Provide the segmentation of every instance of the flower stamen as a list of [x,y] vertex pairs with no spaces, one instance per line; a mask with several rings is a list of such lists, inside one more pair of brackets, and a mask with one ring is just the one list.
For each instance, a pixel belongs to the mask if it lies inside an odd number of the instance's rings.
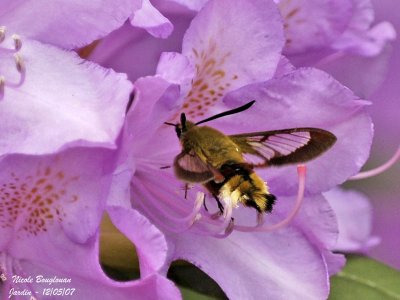
[[22,47],[22,41],[19,35],[15,34],[14,34],[10,37],[13,39],[14,43],[14,47],[15,51],[19,51]]
[[2,98],[4,94],[5,80],[4,76],[0,76],[0,99]]
[[[0,76],[0,99],[4,98],[5,89],[6,85],[8,87],[16,88],[22,85],[25,80],[25,63],[20,51],[23,45],[21,37],[17,34],[13,34],[11,37],[13,45],[13,48],[0,47],[0,52],[5,52],[5,55],[13,53],[14,62],[15,62],[16,69],[20,76],[19,82],[11,82],[5,79],[9,77],[7,73],[5,77],[2,73]],[[4,42],[6,38],[6,26],[0,26],[0,43]],[[15,76],[10,76],[13,77]]]
[[395,153],[387,162],[380,166],[371,170],[358,173],[358,174],[349,178],[349,180],[355,180],[364,179],[378,175],[384,172],[394,165],[400,158],[400,146]]
[[234,230],[245,232],[252,232],[256,231],[265,232],[272,232],[284,227],[290,223],[295,217],[299,211],[301,207],[304,197],[305,185],[306,169],[306,165],[299,165],[297,168],[299,183],[298,192],[296,200],[295,205],[290,214],[283,220],[276,224],[272,225],[268,225],[262,226],[258,217],[258,224],[252,227],[248,226],[235,225]]
[[4,26],[0,26],[0,43],[2,43],[5,39],[6,33],[5,35],[6,31],[6,27]]

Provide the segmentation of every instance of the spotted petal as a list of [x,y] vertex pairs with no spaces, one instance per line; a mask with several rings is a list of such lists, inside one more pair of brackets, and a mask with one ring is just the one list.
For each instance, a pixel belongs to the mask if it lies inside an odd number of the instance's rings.
[[352,15],[352,1],[348,0],[326,0],[322,1],[318,0],[307,1],[297,0],[280,0],[278,5],[284,21],[285,37],[286,35],[285,53],[289,54],[293,54],[309,50],[329,47],[331,43],[337,39],[344,31]]
[[[9,254],[19,257],[31,258],[39,256],[46,260],[40,253],[42,247],[31,247],[34,246],[47,245],[49,249],[60,247],[67,238],[79,243],[84,243],[96,233],[105,204],[107,192],[111,179],[112,152],[109,150],[76,148],[72,150],[67,150],[59,154],[40,157],[21,155],[11,155],[4,158],[0,163],[1,200],[0,204],[1,220],[1,237],[0,248],[9,247]],[[51,241],[47,237],[51,233],[56,238]],[[56,234],[62,232],[62,238]],[[65,248],[60,254],[69,249]]]
[[[3,97],[0,101],[0,156],[9,153],[19,153],[34,154],[51,153],[67,145],[99,145],[107,147],[115,147],[114,142],[122,125],[126,105],[131,88],[131,83],[126,80],[126,76],[102,68],[96,65],[82,60],[72,53],[65,52],[51,46],[46,46],[40,43],[25,39],[19,54],[24,65],[24,81],[18,71],[12,58],[2,59],[0,63],[2,71],[6,81]],[[15,66],[9,67],[11,61]]]
[[182,54],[188,58],[196,68],[196,74],[193,80],[191,91],[186,95],[183,107],[191,119],[197,118],[203,115],[210,105],[214,104],[219,100],[229,91],[250,83],[265,80],[273,76],[280,58],[280,53],[283,43],[283,36],[280,17],[273,2],[260,0],[252,1],[237,0],[233,6],[231,1],[223,0],[209,1],[193,20],[184,37],[182,49]]

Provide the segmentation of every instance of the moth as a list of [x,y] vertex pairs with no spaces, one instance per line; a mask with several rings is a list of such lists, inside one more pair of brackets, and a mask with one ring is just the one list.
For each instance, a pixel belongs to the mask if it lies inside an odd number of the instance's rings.
[[270,193],[267,185],[264,180],[257,175],[254,169],[308,162],[317,157],[332,147],[336,140],[335,135],[326,130],[308,127],[246,133],[234,135],[227,135],[210,126],[198,126],[201,124],[225,116],[241,112],[252,106],[256,101],[251,101],[245,105],[213,116],[196,123],[188,120],[183,112],[180,116],[180,123],[176,124],[166,122],[165,124],[175,126],[175,130],[183,150],[175,157],[173,165],[175,176],[187,184],[200,183],[211,193],[216,200],[222,214],[223,208],[220,198],[229,198],[235,206],[239,203],[256,209],[258,213],[271,212],[276,199],[274,195]]

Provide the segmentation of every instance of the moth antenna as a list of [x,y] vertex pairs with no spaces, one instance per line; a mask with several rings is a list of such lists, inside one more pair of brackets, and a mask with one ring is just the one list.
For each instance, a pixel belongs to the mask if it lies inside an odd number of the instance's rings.
[[182,113],[180,119],[182,130],[182,131],[186,131],[186,117],[185,113]]
[[164,122],[164,124],[176,127],[178,124],[174,124],[169,122]]
[[219,118],[229,115],[238,113],[246,110],[252,106],[256,101],[254,100],[244,105],[231,110],[230,110],[220,113],[208,118],[198,122],[194,125],[197,125],[203,123]]

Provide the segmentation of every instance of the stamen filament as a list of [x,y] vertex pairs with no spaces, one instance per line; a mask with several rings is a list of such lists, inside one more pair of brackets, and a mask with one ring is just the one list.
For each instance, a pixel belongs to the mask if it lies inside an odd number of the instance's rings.
[[273,225],[269,225],[261,226],[259,225],[250,227],[248,226],[234,225],[234,230],[245,232],[252,232],[256,231],[263,232],[270,232],[275,231],[287,225],[292,221],[299,211],[301,207],[304,197],[305,186],[306,170],[306,165],[299,165],[297,168],[299,183],[298,191],[296,200],[295,205],[291,212],[285,219],[278,223]]
[[[164,220],[161,224],[169,231],[177,233],[182,232],[187,230],[197,221],[201,218],[200,211],[204,201],[205,197],[204,193],[200,192],[196,196],[195,204],[191,213],[185,217],[177,217],[169,215],[166,210],[163,210],[163,216]],[[137,191],[142,190],[143,194],[149,194],[147,193],[153,194],[156,198],[158,193],[153,189],[151,190],[145,187],[146,186],[140,187],[138,184],[136,187]],[[154,210],[145,206],[146,205],[141,205],[141,206],[151,218],[159,218],[154,214]],[[175,208],[182,210],[181,206]],[[171,227],[171,224],[176,225]],[[173,203],[170,204],[174,205]]]
[[374,169],[367,171],[361,172],[356,175],[349,178],[349,180],[356,180],[363,179],[375,176],[385,171],[395,164],[400,158],[400,147],[399,147],[393,156],[387,162],[380,166]]
[[[215,230],[217,233],[211,235],[218,238],[223,238],[228,236],[233,230],[233,226],[230,225],[233,223],[232,218],[233,208],[233,204],[231,200],[227,199],[224,204],[223,222],[220,223]],[[218,233],[223,230],[225,230],[224,234]]]
[[2,43],[5,39],[6,27],[4,26],[0,26],[0,43]]
[[4,95],[5,80],[4,76],[0,76],[0,99],[2,99]]

